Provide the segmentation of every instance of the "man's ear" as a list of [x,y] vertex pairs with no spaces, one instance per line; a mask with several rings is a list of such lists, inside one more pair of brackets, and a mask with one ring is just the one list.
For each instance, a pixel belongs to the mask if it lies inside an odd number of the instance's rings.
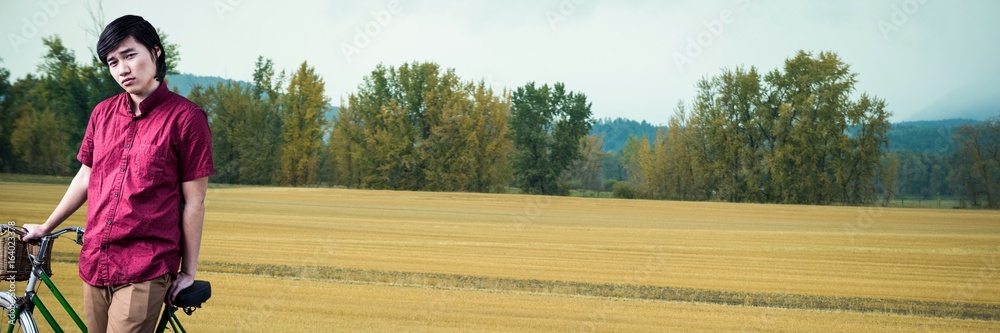
[[161,56],[162,52],[160,47],[158,46],[154,46],[154,51],[155,55],[154,59],[158,59]]

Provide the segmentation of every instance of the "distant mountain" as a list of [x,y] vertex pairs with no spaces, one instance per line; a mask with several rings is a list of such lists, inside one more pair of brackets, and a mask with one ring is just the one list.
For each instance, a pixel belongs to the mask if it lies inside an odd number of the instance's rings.
[[237,82],[243,86],[250,86],[249,82],[240,81],[211,76],[200,76],[192,74],[179,74],[175,75],[169,75],[167,78],[168,87],[172,90],[177,90],[178,94],[185,96],[189,94],[191,89],[197,85],[205,87],[215,86],[218,82]]
[[928,107],[911,117],[912,120],[929,120],[961,118],[979,120],[1000,116],[1000,70],[997,70],[958,89],[952,91]]
[[[906,150],[914,152],[922,152],[950,154],[954,149],[952,135],[961,126],[978,124],[980,120],[966,119],[948,119],[944,120],[901,122],[892,124],[887,134],[889,138],[889,151]],[[621,118],[612,119],[608,118],[598,120],[592,128],[590,134],[601,134],[604,139],[603,151],[616,151],[622,149],[630,136],[640,138],[647,135],[652,141],[660,127],[647,123]]]
[[603,151],[616,151],[622,149],[631,135],[639,138],[646,135],[651,142],[655,139],[659,126],[655,126],[644,121],[640,122],[623,118],[604,118],[596,121],[590,132],[591,135],[600,134],[604,138]]
[[893,124],[888,132],[889,142],[889,150],[893,151],[906,150],[914,152],[943,153],[951,153],[954,149],[954,144],[952,138],[955,131],[960,127],[966,125],[974,125],[981,122],[977,120],[965,119],[946,119],[948,120],[902,122]]
[[[172,91],[176,89],[178,94],[186,97],[195,86],[200,85],[205,88],[221,83],[236,82],[242,86],[251,86],[249,82],[228,79],[212,76],[202,76],[191,74],[179,74],[175,75],[171,75],[167,77],[168,86]],[[327,107],[328,112],[326,112],[325,117],[328,121],[332,121],[336,116],[339,110],[339,107],[328,104]]]

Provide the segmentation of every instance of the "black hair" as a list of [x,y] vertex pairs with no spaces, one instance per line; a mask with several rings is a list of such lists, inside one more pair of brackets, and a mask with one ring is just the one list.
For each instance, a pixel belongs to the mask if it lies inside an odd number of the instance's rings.
[[107,64],[108,55],[112,52],[125,40],[129,37],[133,37],[138,42],[150,50],[151,54],[155,54],[154,48],[160,48],[160,54],[155,61],[157,70],[155,77],[157,81],[163,81],[166,73],[166,51],[163,47],[159,36],[155,28],[147,21],[140,16],[130,15],[126,15],[116,19],[107,25],[101,34],[97,43],[97,52],[99,59],[102,63]]

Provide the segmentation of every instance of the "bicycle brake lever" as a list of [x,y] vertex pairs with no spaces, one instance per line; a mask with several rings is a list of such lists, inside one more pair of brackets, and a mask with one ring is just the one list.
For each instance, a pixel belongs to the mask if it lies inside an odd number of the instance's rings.
[[77,231],[77,236],[75,241],[77,244],[82,246],[83,244],[84,237],[84,233],[79,231]]

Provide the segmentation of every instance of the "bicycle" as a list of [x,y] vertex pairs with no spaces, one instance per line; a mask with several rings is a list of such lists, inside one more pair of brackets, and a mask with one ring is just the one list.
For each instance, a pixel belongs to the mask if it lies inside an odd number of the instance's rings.
[[[0,270],[5,272],[5,278],[13,285],[15,281],[28,281],[23,296],[18,296],[10,291],[0,292],[0,305],[7,314],[7,333],[12,333],[17,326],[24,333],[34,333],[39,331],[34,316],[34,310],[38,309],[54,332],[63,332],[62,327],[56,322],[48,308],[44,305],[36,292],[39,279],[44,283],[82,332],[87,332],[86,326],[49,277],[51,273],[50,262],[51,247],[54,240],[66,233],[76,232],[76,244],[82,245],[85,229],[80,227],[71,227],[58,230],[29,243],[24,243],[19,238],[26,234],[25,229],[9,225],[0,224],[0,235],[11,236],[3,238],[6,251],[4,259],[5,265]],[[211,286],[208,281],[196,280],[193,285],[181,291],[172,304],[165,304],[155,331],[159,333],[166,332],[168,324],[173,332],[186,332],[175,313],[179,308],[189,316],[211,297]],[[11,232],[19,236],[14,238]],[[9,272],[16,268],[16,273]],[[37,250],[31,251],[34,246]]]

